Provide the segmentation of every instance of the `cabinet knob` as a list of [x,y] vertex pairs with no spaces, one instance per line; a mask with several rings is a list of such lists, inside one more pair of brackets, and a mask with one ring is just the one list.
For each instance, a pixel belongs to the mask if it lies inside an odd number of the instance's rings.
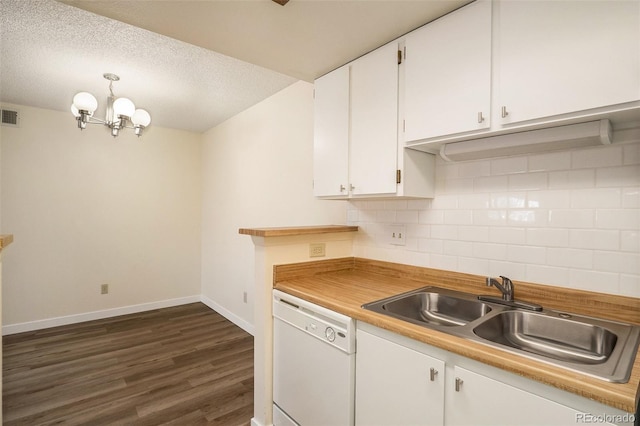
[[434,368],[430,368],[430,381],[435,381],[435,378],[438,373],[438,372],[439,371]]
[[340,192],[344,192],[346,188],[345,187],[345,186],[341,184],[340,187]]
[[478,112],[478,116],[477,119],[478,123],[480,123],[484,122],[483,112],[482,114],[482,112]]
[[349,187],[350,187],[350,191],[351,191],[353,192],[355,188],[356,187],[352,184],[350,184]]
[[460,392],[461,387],[463,383],[463,380],[458,377],[456,377],[455,380],[455,390],[456,392]]
[[506,118],[509,114],[506,108],[506,106],[502,106],[501,110],[501,114],[502,118]]

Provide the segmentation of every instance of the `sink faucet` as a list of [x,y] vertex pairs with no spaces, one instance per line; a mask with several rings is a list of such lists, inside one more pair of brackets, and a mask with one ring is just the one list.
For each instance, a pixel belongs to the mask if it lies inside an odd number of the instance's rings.
[[509,278],[504,276],[499,276],[502,280],[502,285],[495,279],[491,277],[486,277],[486,285],[489,287],[493,286],[497,288],[502,294],[502,300],[510,302],[514,301],[514,287],[512,282]]

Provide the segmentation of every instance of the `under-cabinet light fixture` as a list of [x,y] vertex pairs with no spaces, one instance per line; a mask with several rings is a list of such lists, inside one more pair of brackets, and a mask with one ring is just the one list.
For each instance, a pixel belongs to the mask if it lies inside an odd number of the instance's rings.
[[143,129],[149,125],[151,121],[151,117],[147,111],[143,109],[136,109],[132,101],[127,98],[122,97],[116,99],[113,92],[113,82],[121,79],[117,75],[110,73],[106,73],[102,76],[109,81],[109,89],[110,93],[107,99],[107,107],[105,121],[92,116],[98,105],[97,99],[91,94],[87,92],[80,92],[75,95],[71,107],[71,111],[76,118],[78,124],[78,128],[85,129],[87,124],[102,124],[110,128],[112,136],[117,137],[121,128],[132,128],[137,136],[141,136]]
[[440,156],[447,161],[462,161],[542,152],[547,151],[591,146],[611,144],[612,138],[612,126],[608,119],[528,131],[465,141],[448,143],[440,148]]

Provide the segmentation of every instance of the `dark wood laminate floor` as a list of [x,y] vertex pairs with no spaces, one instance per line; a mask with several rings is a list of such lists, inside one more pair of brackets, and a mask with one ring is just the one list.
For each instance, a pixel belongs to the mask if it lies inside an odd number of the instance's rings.
[[3,403],[4,425],[49,425],[53,424],[84,425],[248,425],[253,414],[253,337],[200,302],[164,309],[7,336],[3,337]]

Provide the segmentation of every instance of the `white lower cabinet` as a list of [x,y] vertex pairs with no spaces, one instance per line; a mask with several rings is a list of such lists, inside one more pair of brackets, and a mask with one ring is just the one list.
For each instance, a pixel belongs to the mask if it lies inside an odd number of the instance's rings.
[[452,409],[447,412],[445,425],[500,425],[511,426],[515,424],[522,426],[529,425],[564,426],[577,423],[581,412],[498,381],[466,369],[455,366],[453,370],[454,376],[454,392],[451,393]]
[[614,408],[508,372],[391,332],[359,322],[357,332],[356,373],[356,425],[366,426],[469,425],[477,426],[486,425],[496,426],[503,425],[571,425],[586,423],[633,425],[633,415]]
[[440,360],[358,329],[357,336],[356,377],[356,425],[442,425],[444,420],[444,362]]

